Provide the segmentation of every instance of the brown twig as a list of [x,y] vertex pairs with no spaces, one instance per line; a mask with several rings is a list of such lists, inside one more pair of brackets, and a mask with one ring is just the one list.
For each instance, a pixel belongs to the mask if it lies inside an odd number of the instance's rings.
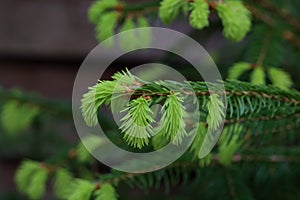
[[227,182],[228,184],[228,188],[231,196],[233,200],[237,200],[238,199],[237,196],[236,190],[234,186],[232,176],[228,170],[226,168],[225,172],[226,171],[225,173]]
[[298,31],[300,31],[300,23],[298,19],[290,14],[287,10],[274,5],[270,1],[266,0],[252,0],[252,1],[257,3],[267,10],[273,12],[283,19],[283,21],[287,22],[290,25]]
[[265,35],[263,42],[263,45],[260,52],[259,56],[257,60],[257,66],[263,66],[263,62],[264,62],[268,49],[270,42],[272,33],[271,30],[268,30],[268,31]]
[[[274,19],[264,13],[253,6],[249,4],[245,4],[245,5],[250,11],[253,15],[255,17],[260,20],[264,23],[272,27],[276,26],[275,25],[275,23]],[[282,37],[298,48],[300,49],[300,39],[296,37],[296,35],[293,31],[289,30],[283,30],[282,33]]]

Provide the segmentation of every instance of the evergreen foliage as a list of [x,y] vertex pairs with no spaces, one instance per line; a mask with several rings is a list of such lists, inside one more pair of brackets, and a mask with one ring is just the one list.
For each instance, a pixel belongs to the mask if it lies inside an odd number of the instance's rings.
[[[95,25],[97,40],[102,41],[113,35],[116,30],[121,31],[131,30],[137,27],[148,27],[157,16],[164,24],[169,24],[180,18],[187,18],[191,28],[213,30],[222,23],[224,37],[230,41],[226,47],[228,53],[234,47],[231,42],[246,41],[235,45],[245,45],[243,51],[229,62],[234,65],[229,68],[227,78],[224,82],[226,101],[221,101],[218,92],[208,90],[207,83],[217,88],[218,84],[196,81],[178,82],[165,80],[147,82],[132,74],[127,70],[115,73],[110,80],[100,80],[83,95],[81,109],[83,118],[89,128],[105,122],[98,116],[100,107],[106,106],[114,113],[118,112],[123,115],[120,128],[107,133],[110,139],[117,144],[125,144],[126,148],[134,152],[154,151],[163,147],[167,144],[180,145],[185,137],[195,136],[188,150],[178,160],[161,170],[142,174],[121,172],[113,170],[103,172],[103,168],[98,169],[99,165],[89,152],[97,149],[104,143],[92,134],[74,147],[66,145],[63,152],[45,159],[23,160],[16,173],[15,180],[18,190],[31,199],[43,199],[48,181],[57,199],[74,200],[111,200],[122,199],[122,187],[127,186],[148,191],[153,188],[169,191],[171,187],[180,186],[183,196],[204,199],[299,199],[300,154],[299,141],[300,115],[300,93],[291,87],[299,87],[299,82],[293,77],[298,61],[300,44],[299,40],[300,22],[296,2],[260,0],[247,0],[243,1],[233,0],[210,1],[198,0],[157,0],[132,4],[115,0],[96,0],[89,9],[88,18]],[[38,128],[43,115],[51,115],[58,119],[72,118],[70,106],[60,102],[47,100],[33,95],[12,91],[6,91],[0,88],[1,116],[1,127],[5,133],[19,137],[18,133]],[[200,150],[205,137],[211,131],[222,127],[224,117],[224,128],[215,148],[205,157],[201,159]],[[140,42],[151,43],[150,33],[142,35],[137,30],[135,35],[120,40],[123,49],[132,49]],[[200,117],[189,116],[189,107],[192,103],[188,101],[192,95],[196,95],[197,109],[200,113]],[[162,106],[156,113],[153,107],[158,105]],[[226,71],[225,66],[220,65],[220,71]],[[88,152],[84,144],[89,146]],[[192,87],[193,94],[189,93]]]
[[156,134],[163,135],[164,135],[165,138],[170,141],[174,144],[180,144],[182,140],[183,137],[187,135],[185,128],[184,115],[185,117],[185,109],[181,103],[183,100],[179,97],[174,94],[170,94],[164,104],[161,111],[162,116],[158,128],[158,133]]
[[[205,135],[206,135],[207,130],[204,123],[199,123],[197,127],[196,127],[190,132],[196,131],[195,138],[193,142],[190,147],[190,151],[194,154],[193,159],[201,158],[199,156],[200,149],[203,143]],[[199,161],[199,165],[202,167],[207,166],[210,164],[211,164],[212,157],[210,153],[205,157],[200,159]]]
[[187,11],[188,3],[187,1],[177,0],[162,0],[159,9],[159,16],[164,23],[168,24],[172,22],[180,13],[181,11],[185,12]]
[[69,187],[73,182],[74,180],[72,174],[67,170],[62,168],[58,170],[57,170],[55,174],[54,186],[54,190],[55,194],[58,198],[63,199],[68,196],[72,192]]
[[273,84],[274,85],[284,89],[284,88],[286,89],[290,88],[293,84],[292,80],[291,79],[289,74],[288,74],[284,71],[280,69],[276,68],[269,68],[268,72],[269,74],[270,79]]
[[34,119],[39,113],[39,109],[33,106],[27,105],[26,104],[22,105],[18,105],[18,102],[14,101],[10,101],[3,105],[3,109],[1,115],[1,122],[2,126],[7,133],[12,135],[24,130],[25,129],[29,127],[32,123]]
[[30,182],[31,177],[35,171],[39,168],[38,163],[33,161],[27,161],[20,165],[20,166],[17,174],[15,180],[17,184],[20,191],[25,192],[26,192],[29,185],[28,183]]
[[70,200],[75,200],[90,199],[92,196],[93,192],[95,189],[95,185],[92,183],[88,181],[80,179],[77,179],[73,184],[71,189],[72,193],[69,195],[67,199]]
[[[128,30],[134,28],[134,24],[131,19],[135,14],[136,11],[140,16],[140,9],[145,9],[145,14],[148,14],[148,8],[158,8],[158,16],[164,24],[169,24],[181,15],[187,16],[189,13],[189,22],[192,27],[196,29],[201,29],[209,25],[210,8],[216,10],[222,22],[224,28],[223,33],[227,39],[238,42],[242,40],[250,30],[251,26],[251,15],[247,8],[243,4],[242,2],[233,0],[211,2],[203,0],[196,0],[192,1],[184,0],[169,0],[155,1],[148,3],[140,3],[140,5],[132,6],[123,2],[121,3],[115,0],[111,1],[99,0],[92,4],[89,10],[89,20],[96,25],[96,33],[98,41],[102,41],[113,35],[117,21],[123,21],[123,26],[122,31]],[[135,27],[144,27],[145,23],[137,23]],[[126,43],[126,39],[122,39],[121,43]],[[133,45],[134,40],[132,40],[131,45]],[[130,11],[134,11],[131,14]],[[145,42],[150,39],[148,38]]]
[[110,9],[112,9],[118,5],[118,1],[116,0],[102,1],[104,0],[97,0],[99,1],[95,1],[90,8],[88,13],[88,17],[91,23],[97,24],[102,14],[106,11]]
[[[223,131],[223,133],[219,141],[220,145],[218,150],[219,160],[220,163],[226,166],[230,165],[232,163],[232,159],[234,155],[235,152],[240,148],[241,144],[240,138],[239,137],[239,133],[240,135],[243,128],[242,126],[238,124],[230,125],[231,126],[238,126],[233,128],[235,128],[235,132],[234,135],[230,134],[229,129],[230,131],[230,127],[226,127]],[[232,135],[232,138],[229,137]]]
[[[148,29],[148,31],[144,30],[142,33],[140,32],[139,31],[136,37],[135,40],[136,41],[140,42],[146,45],[150,45],[151,43],[151,33]],[[137,20],[137,27],[139,28],[143,28],[151,26],[149,24],[149,23],[145,17],[139,17]]]
[[228,1],[219,4],[215,7],[222,21],[223,27],[224,25],[224,31],[223,29],[224,36],[230,40],[237,41],[241,41],[249,31],[251,27],[251,22],[250,13],[243,5],[240,1]]
[[[298,114],[299,110],[298,105],[300,96],[298,92],[282,90],[276,87],[266,86],[262,86],[260,81],[265,81],[260,77],[265,74],[261,69],[259,76],[254,73],[256,79],[252,80],[254,85],[248,83],[232,81],[225,82],[225,86],[229,111],[225,114],[223,110],[224,105],[218,98],[218,94],[210,94],[205,83],[199,82],[182,83],[170,82],[166,82],[167,85],[174,84],[172,88],[179,87],[181,91],[187,90],[190,84],[196,93],[201,93],[204,95],[198,95],[199,102],[204,102],[200,106],[200,112],[208,113],[205,122],[213,130],[219,127],[223,117],[238,122],[244,122],[244,120],[255,120],[266,117],[270,114],[270,120],[278,118],[281,118],[283,108],[290,110],[289,114],[282,118],[291,117]],[[126,89],[134,91],[134,96],[139,98],[130,100],[128,110],[128,114],[122,119],[123,123],[121,128],[125,134],[125,140],[129,145],[140,148],[148,144],[149,138],[152,134],[151,128],[150,124],[154,121],[151,115],[152,113],[149,106],[154,103],[158,103],[165,99],[161,112],[162,116],[158,128],[157,136],[163,136],[165,140],[170,141],[175,144],[180,144],[182,138],[188,135],[185,129],[184,117],[186,116],[185,112],[185,108],[181,103],[184,99],[177,94],[165,88],[162,82],[147,83],[134,76],[129,72],[123,72],[113,76],[116,78],[111,83],[118,81],[117,76],[120,80],[124,79],[130,80],[129,82],[140,80],[139,87],[135,86],[131,88],[127,86],[119,91],[123,91],[123,96],[126,96]],[[99,106],[92,109],[96,111],[102,104],[82,100],[83,104],[82,108],[96,106]],[[93,115],[83,110],[84,119],[88,123]],[[97,87],[100,88],[102,84],[106,84],[110,81],[100,82],[91,88]],[[104,102],[104,99],[95,98],[94,101]],[[106,96],[99,93],[99,96],[106,98]],[[162,146],[159,144],[153,144],[157,147]],[[159,100],[156,99],[157,96],[161,96]],[[158,139],[152,141],[162,142]],[[104,89],[102,92],[107,93]],[[206,95],[209,95],[208,100]]]
[[128,113],[120,120],[123,121],[123,122],[120,128],[124,134],[124,138],[127,143],[131,146],[139,148],[141,148],[149,143],[149,138],[151,137],[152,133],[152,127],[150,124],[154,121],[151,115],[153,114],[149,106],[149,102],[145,99],[142,97],[139,98],[134,100],[130,102],[129,107],[121,112],[128,111]]
[[209,18],[209,6],[206,2],[205,0],[196,0],[192,3],[191,4],[191,12],[189,18],[190,24],[193,28],[200,29],[201,29],[209,25],[208,16]]
[[237,80],[242,74],[246,72],[246,71],[251,69],[251,65],[249,63],[243,62],[239,62],[241,63],[235,63],[230,69],[228,73],[228,78],[230,79]]
[[97,149],[102,143],[102,142],[98,137],[93,135],[89,135],[89,136],[83,138],[81,143],[78,145],[77,146],[76,150],[77,154],[77,158],[79,162],[84,163],[88,163],[92,161],[93,160],[92,157],[91,153],[86,149],[85,145],[88,146],[89,146],[90,151],[93,151]]
[[212,128],[212,129],[216,129],[219,127],[223,117],[225,117],[225,113],[224,113],[223,109],[225,105],[218,99],[218,95],[216,94],[211,94],[209,97],[209,102],[207,103],[207,107],[208,113],[207,120],[208,126]]
[[263,67],[259,66],[257,66],[253,71],[252,75],[251,76],[251,83],[259,85],[262,84],[264,84],[262,85],[266,84],[265,77],[265,73]]
[[111,185],[106,183],[106,184],[101,185],[100,189],[99,189],[95,192],[95,196],[96,196],[95,200],[116,200],[118,196],[115,190]]
[[[136,40],[135,41],[136,37],[134,34],[128,34],[127,33],[126,38],[121,38],[120,41],[121,39],[120,45],[122,49],[126,49],[130,50],[134,49]],[[133,29],[135,28],[134,22],[133,22],[132,18],[128,17],[125,21],[120,31],[121,32]]]
[[41,199],[41,198],[44,194],[45,190],[45,186],[48,175],[48,171],[43,166],[36,162],[32,161],[25,161],[20,167],[17,172],[16,175],[16,182],[20,191],[26,194],[31,198],[29,199]]
[[283,89],[288,89],[292,87],[293,83],[293,82],[289,74],[285,72],[285,71],[278,68],[272,67],[268,67],[266,68],[258,65],[254,66],[254,70],[250,63],[241,62],[233,65],[230,69],[228,73],[228,78],[231,79],[239,79],[242,75],[248,71],[252,71],[251,78],[250,76],[251,83],[256,84],[266,84],[267,80],[268,77],[272,84],[273,85]]
[[[107,39],[111,36],[113,35],[115,27],[117,26],[118,17],[118,13],[114,11],[112,12],[106,13],[100,18],[99,22],[96,27],[96,36],[99,41],[102,41]],[[109,41],[109,45],[112,45],[112,41],[110,39]]]

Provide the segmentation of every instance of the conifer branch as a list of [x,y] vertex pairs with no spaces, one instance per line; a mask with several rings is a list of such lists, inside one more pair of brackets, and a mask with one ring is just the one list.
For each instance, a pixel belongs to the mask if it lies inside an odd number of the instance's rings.
[[[117,195],[114,189],[111,185],[117,186],[120,182],[130,184],[135,182],[140,184],[140,180],[149,187],[153,187],[153,183],[148,182],[151,180],[160,184],[161,181],[165,180],[164,176],[168,176],[173,170],[177,170],[177,179],[181,177],[189,177],[185,174],[204,170],[199,168],[199,163],[192,160],[188,161],[184,159],[176,162],[159,171],[148,174],[113,172],[109,174],[99,174],[100,179],[92,181],[78,179],[74,179],[71,173],[69,172],[62,166],[31,161],[24,161],[17,173],[16,178],[18,186],[21,190],[33,198],[40,197],[43,195],[45,187],[46,178],[55,173],[55,182],[54,182],[56,194],[62,199],[78,199],[90,197],[94,194],[100,199],[99,196],[113,195],[111,197],[115,200]],[[232,162],[236,163],[255,163],[259,162],[272,164],[273,163],[300,163],[300,159],[299,154],[300,150],[298,147],[294,148],[290,147],[288,150],[283,148],[282,149],[274,148],[264,149],[262,152],[260,149],[256,149],[247,153],[237,153],[232,156]],[[221,162],[219,154],[212,153],[212,161],[211,165],[216,166],[220,166]],[[35,182],[39,182],[39,186],[35,185],[28,186],[27,181]],[[67,185],[71,187],[64,187]]]
[[[293,163],[297,164],[300,163],[300,156],[290,156],[278,154],[265,155],[255,154],[246,154],[236,153],[232,158],[232,162],[236,164],[241,163],[255,163],[259,162],[272,164],[281,163]],[[117,185],[121,182],[130,183],[130,180],[138,178],[138,177],[147,179],[147,175],[156,177],[155,175],[149,174],[127,173],[122,173],[120,172],[116,173],[112,172],[109,176],[102,175],[103,179],[100,182],[100,184],[105,183]],[[152,173],[159,173],[163,174],[163,173],[173,169],[180,169],[181,173],[185,173],[185,171],[191,170],[193,171],[202,170],[204,169],[199,168],[199,163],[192,161],[179,161],[159,171]],[[220,158],[218,154],[212,154],[212,165],[219,166],[220,162],[219,163]]]
[[[228,110],[225,115],[219,105],[222,107],[222,102],[218,103],[217,98],[211,98],[218,94],[214,91],[209,91],[205,82],[192,82],[180,83],[164,81],[152,83],[145,82],[134,76],[129,71],[115,74],[114,81],[101,81],[96,85],[90,88],[89,92],[85,94],[82,100],[82,113],[88,125],[92,126],[98,123],[97,118],[96,111],[103,103],[110,104],[112,94],[116,85],[118,89],[114,95],[120,98],[125,97],[131,97],[130,110],[137,110],[138,107],[144,108],[137,113],[126,116],[123,121],[122,130],[125,131],[125,136],[127,143],[140,148],[148,143],[148,138],[151,126],[147,127],[153,120],[149,115],[149,105],[165,102],[163,108],[163,116],[160,122],[160,130],[166,139],[172,141],[175,137],[167,134],[181,132],[183,134],[180,138],[186,135],[184,130],[185,124],[181,115],[184,109],[175,95],[173,91],[164,86],[168,85],[180,92],[182,96],[186,96],[195,94],[200,102],[200,111],[208,114],[206,121],[213,129],[217,127],[223,114],[226,120],[225,123],[235,123],[267,121],[299,118],[300,110],[300,93],[295,91],[285,90],[276,87],[260,85],[254,85],[244,82],[230,81],[224,82],[225,89],[224,93],[227,97],[228,106]],[[137,142],[142,139],[135,138],[135,135],[141,134],[141,130],[145,130],[143,136],[143,142]],[[117,85],[118,80],[128,80],[127,84]],[[132,119],[143,126],[134,128]],[[284,122],[283,127],[295,122],[291,119],[290,122]],[[191,86],[194,92],[188,91]],[[210,100],[206,104],[207,98],[208,95]],[[136,132],[137,129],[142,129]],[[134,85],[127,85],[134,83]],[[113,87],[106,87],[110,85]]]

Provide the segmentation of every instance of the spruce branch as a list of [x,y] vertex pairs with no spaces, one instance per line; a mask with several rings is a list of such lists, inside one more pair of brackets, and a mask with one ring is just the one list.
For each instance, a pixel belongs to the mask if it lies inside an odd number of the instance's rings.
[[88,17],[91,23],[97,24],[102,14],[107,10],[117,7],[119,4],[120,3],[116,0],[111,0],[107,1],[96,1],[92,4],[90,8],[89,7]]
[[266,83],[265,76],[265,72],[263,67],[262,66],[259,66],[255,67],[251,75],[251,82],[252,84],[261,85],[265,85]]
[[49,171],[48,170],[44,165],[34,161],[33,161],[28,160],[23,162],[19,168],[16,173],[15,180],[17,184],[19,190],[23,193],[29,196],[31,200],[32,199],[34,200],[36,199],[40,199],[44,194],[46,186],[45,186],[48,176]]
[[149,144],[149,139],[153,133],[152,132],[152,128],[151,123],[155,122],[151,115],[153,115],[153,113],[150,108],[149,105],[149,101],[142,97],[138,97],[140,98],[132,100],[129,104],[129,107],[122,111],[121,112],[127,111],[128,113],[121,119],[122,123],[121,127],[120,128],[124,134],[124,139],[129,145],[140,149],[145,146]]
[[233,65],[230,69],[228,75],[229,79],[237,79],[240,77],[250,71],[252,72],[250,77],[251,83],[256,84],[265,84],[269,79],[273,85],[279,87],[283,89],[289,89],[293,84],[293,82],[289,75],[283,70],[275,67],[282,66],[284,60],[284,56],[286,52],[284,48],[284,44],[278,31],[268,27],[261,25],[256,25],[253,30],[246,53],[246,57],[245,59],[249,62],[240,62]]
[[[96,118],[93,125],[97,123],[97,111],[100,106],[106,102],[107,106],[111,101],[112,91],[116,92],[113,96],[124,97],[131,97],[128,113],[122,120],[124,121],[121,129],[125,134],[125,140],[129,145],[141,148],[148,144],[148,138],[151,134],[152,130],[150,125],[153,121],[151,116],[150,105],[163,103],[162,112],[162,117],[158,129],[158,135],[152,142],[158,142],[157,147],[161,146],[163,141],[170,141],[175,144],[180,144],[182,138],[188,135],[185,129],[185,108],[181,103],[184,99],[181,98],[185,96],[193,95],[189,89],[191,86],[199,102],[199,108],[202,113],[206,113],[206,118],[202,122],[207,123],[210,128],[215,129],[219,126],[222,117],[225,117],[225,124],[236,123],[245,123],[251,130],[251,122],[257,122],[276,121],[284,127],[294,123],[296,121],[285,122],[281,124],[281,121],[287,119],[298,118],[300,113],[300,94],[292,90],[284,90],[277,87],[260,85],[255,85],[244,82],[230,81],[224,82],[225,89],[224,93],[227,97],[228,109],[226,113],[223,110],[224,104],[218,100],[216,91],[209,91],[205,82],[191,82],[181,83],[166,81],[154,82],[154,83],[142,81],[128,72],[122,72],[115,75],[113,81],[101,81],[91,88],[103,88],[103,90],[99,90],[96,96],[91,89],[93,94],[87,99],[87,95],[84,95],[82,109],[83,116],[89,126],[89,119]],[[119,80],[126,80],[123,84],[119,85],[119,89],[114,91],[112,88],[102,86],[107,85],[115,86]],[[176,90],[182,97],[177,96],[173,91],[165,87],[166,84],[172,88],[177,88]],[[142,140],[135,137],[143,135]],[[135,125],[137,122],[141,127]],[[125,83],[132,84],[127,86]]]
[[184,118],[186,115],[184,106],[182,105],[183,99],[177,95],[175,94],[170,94],[167,98],[167,99],[163,106],[161,111],[162,115],[162,117],[160,121],[160,123],[157,129],[158,131],[157,135],[162,135],[168,140],[177,145],[181,143],[183,137],[187,136],[187,133],[185,129],[186,124],[185,126]]
[[[97,36],[100,41],[112,35],[112,31],[116,26],[117,19],[120,23],[124,18],[125,20],[132,17],[139,19],[138,18],[145,15],[150,12],[156,12],[158,9],[158,14],[164,24],[168,24],[175,20],[180,14],[189,15],[189,21],[192,27],[199,29],[201,29],[208,25],[208,18],[210,10],[218,12],[224,26],[224,35],[229,39],[235,41],[241,41],[250,29],[251,23],[251,19],[249,11],[244,6],[241,2],[235,2],[231,1],[227,2],[219,1],[214,1],[210,2],[203,0],[166,0],[149,2],[145,2],[134,4],[119,3],[115,1],[108,3],[102,0],[98,0],[90,7],[89,18],[92,23],[96,24]],[[109,25],[109,31],[104,30],[105,25]],[[102,29],[104,33],[101,33]],[[113,23],[108,23],[113,21]]]
[[105,184],[100,185],[100,188],[96,190],[95,194],[93,195],[96,196],[95,200],[114,200],[118,199],[118,196],[113,186],[109,184],[105,183]]
[[209,96],[209,101],[207,104],[208,115],[206,120],[208,124],[208,127],[212,128],[213,130],[218,128],[220,125],[222,121],[222,120],[225,116],[224,110],[223,109],[225,105],[218,99],[220,97],[216,94],[213,94]]
[[[120,19],[125,19],[133,16],[137,18],[137,19],[143,16],[148,13],[157,12],[160,5],[160,1],[156,1],[144,2],[134,4],[122,3],[114,1],[108,2],[102,0],[98,0],[91,6],[89,14],[89,20],[97,25],[101,17],[100,16],[108,12],[117,12],[119,17],[119,21],[123,21]],[[266,14],[257,9],[256,6],[249,3],[243,3],[251,12],[254,16],[260,19],[267,24],[271,26],[275,26],[274,20]],[[294,35],[298,35],[289,30],[284,30],[281,36],[286,39],[295,45],[299,47],[299,39]],[[296,28],[300,22],[295,18],[293,17],[285,11],[279,11],[279,16],[283,16],[283,22],[295,25]],[[205,3],[209,6],[210,10],[215,11],[218,6],[225,3],[221,1],[211,1]],[[207,24],[202,20],[197,20],[197,22],[193,20],[189,20],[193,27],[203,26],[199,24]],[[193,1],[187,0],[183,0],[180,2],[188,2],[192,5],[197,2]],[[98,26],[99,33],[97,35],[101,34],[101,30],[104,26]],[[195,16],[196,12],[192,12],[190,16],[191,16]],[[240,36],[233,39],[235,40],[239,40]],[[99,39],[106,38],[101,36]],[[247,20],[242,22],[246,23]],[[236,19],[240,19],[237,16]],[[229,26],[224,28],[230,28]],[[194,17],[191,19],[195,19]],[[233,28],[230,29],[234,30]]]
[[72,187],[72,193],[66,198],[69,200],[76,200],[89,199],[92,197],[93,191],[96,189],[95,184],[94,184],[89,181],[81,179],[78,179],[74,181],[71,187]]
[[229,1],[227,2],[219,3],[216,5],[216,9],[222,21],[222,23],[224,27],[223,32],[226,38],[230,40],[238,42],[241,41],[250,30],[251,26],[251,18],[250,13],[247,8],[245,8],[243,4],[241,2],[237,1]]
[[[218,142],[219,143],[218,148],[219,163],[225,166],[227,166],[231,165],[232,161],[232,159],[237,150],[242,146],[242,141],[240,138],[241,133],[242,133],[244,128],[242,125],[238,124],[232,124],[234,125],[226,126],[224,129],[220,139]],[[230,131],[230,129],[234,129],[234,131]],[[233,134],[230,132],[234,132]],[[232,126],[234,127],[229,127]]]
[[99,41],[102,41],[108,39],[108,42],[107,42],[109,46],[112,46],[113,42],[110,38],[114,33],[114,30],[117,25],[118,21],[118,13],[114,11],[115,12],[112,12],[104,13],[101,17],[99,21],[96,26],[96,36]]
[[55,195],[59,198],[64,199],[72,192],[69,186],[71,185],[74,180],[73,175],[67,170],[63,168],[60,168],[56,170],[55,174],[54,189]]
[[[163,169],[152,173],[143,174],[131,173],[113,172],[109,174],[105,175],[100,175],[101,179],[99,182],[101,184],[105,183],[117,185],[121,182],[134,186],[140,186],[141,180],[145,183],[148,188],[159,186],[165,180],[172,177],[178,180],[173,180],[173,183],[177,184],[182,181],[182,177],[189,177],[189,174],[193,174],[195,177],[195,173],[203,171],[205,172],[205,168],[199,168],[199,163],[194,161],[178,161]],[[257,152],[261,151],[259,150],[253,153],[237,153],[232,156],[231,162],[237,165],[240,163],[241,165],[255,163],[265,163],[270,165],[284,163],[290,163],[299,164],[300,162],[299,151],[298,153],[299,148],[295,151],[295,155],[284,155],[287,153],[281,154],[276,154],[274,153],[262,155]],[[219,167],[220,162],[220,158],[218,154],[212,154],[212,160],[211,167]],[[201,176],[197,178],[201,179]],[[228,169],[228,165],[226,168]]]
[[191,12],[189,18],[190,25],[194,28],[199,29],[201,29],[209,25],[209,20],[208,22],[209,14],[209,4],[204,0],[196,0],[191,3]]
[[162,0],[160,4],[159,11],[159,16],[161,19],[163,23],[168,24],[172,22],[181,12],[186,13],[188,8],[188,1],[182,0]]
[[228,79],[233,80],[237,80],[242,74],[251,69],[251,65],[250,63],[242,62],[238,62],[240,63],[236,63],[229,69],[228,74]]
[[225,120],[225,124],[229,125],[232,124],[238,123],[239,124],[247,122],[259,122],[270,121],[274,121],[288,118],[292,120],[292,119],[296,119],[300,117],[300,114],[295,114],[293,115],[275,115],[271,117],[272,116],[263,116],[255,117],[248,119],[248,118],[230,119]]
[[275,87],[276,86],[285,89],[290,88],[293,84],[293,83],[289,74],[286,72],[280,69],[276,68],[269,68],[268,71],[269,77]]
[[[100,174],[98,179],[93,181],[89,180],[78,179],[74,182],[72,176],[68,171],[61,167],[32,161],[25,161],[21,166],[18,174],[18,178],[21,182],[21,186],[18,181],[19,186],[27,187],[27,179],[21,178],[25,176],[29,178],[29,173],[30,174],[39,169],[48,173],[51,171],[51,173],[56,174],[56,178],[55,185],[56,191],[59,191],[59,197],[63,199],[79,199],[91,197],[98,199],[106,199],[103,197],[109,197],[112,199],[116,199],[117,195],[112,185],[116,186],[121,182],[131,185],[135,185],[142,188],[144,187],[148,188],[159,187],[164,181],[167,188],[169,184],[175,185],[178,184],[182,181],[188,179],[191,175],[195,176],[195,171],[199,176],[199,178],[203,177],[200,172],[205,171],[206,169],[199,168],[199,163],[188,159],[177,160],[176,162],[161,170],[151,173],[143,174],[133,173],[126,173],[114,171],[108,174]],[[300,151],[298,147],[283,148],[273,147],[260,149],[248,150],[244,152],[234,154],[231,158],[231,162],[236,164],[257,163],[257,162],[269,164],[280,163],[300,163],[300,159],[299,155]],[[212,161],[210,166],[218,168],[223,161],[219,154],[213,153],[211,157]],[[36,187],[32,184],[32,190],[37,191],[42,191],[44,190],[36,189],[45,184],[42,184]],[[63,190],[66,185],[72,186]]]

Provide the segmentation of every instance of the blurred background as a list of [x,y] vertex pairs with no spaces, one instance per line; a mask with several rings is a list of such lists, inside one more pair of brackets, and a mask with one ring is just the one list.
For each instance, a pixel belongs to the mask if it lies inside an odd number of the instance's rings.
[[[87,19],[87,10],[92,1],[88,0],[84,1],[78,0],[69,1],[63,0],[30,0],[26,1],[20,0],[0,0],[0,86],[6,90],[11,89],[17,89],[31,93],[35,93],[47,98],[71,102],[73,82],[79,67],[84,58],[88,53],[97,43],[94,36],[94,29]],[[23,157],[38,157],[43,156],[41,151],[39,156],[31,153],[40,149],[30,149],[22,144],[30,142],[29,135],[25,134],[24,138],[7,139],[0,133],[0,174],[0,199],[21,199],[16,195],[12,195],[15,191],[14,176],[15,170],[22,158]],[[77,141],[77,136],[71,123],[61,122],[60,128],[70,140],[68,141]],[[45,143],[44,145],[52,145]]]
[[27,1],[15,0],[0,0],[0,42],[0,80],[3,87],[9,88],[18,86],[23,89],[39,93],[47,97],[70,99],[74,77],[78,68],[86,55],[97,43],[94,37],[94,29],[87,19],[87,10],[92,1],[83,1],[75,0],[71,2],[62,0],[56,1],[31,0]]

